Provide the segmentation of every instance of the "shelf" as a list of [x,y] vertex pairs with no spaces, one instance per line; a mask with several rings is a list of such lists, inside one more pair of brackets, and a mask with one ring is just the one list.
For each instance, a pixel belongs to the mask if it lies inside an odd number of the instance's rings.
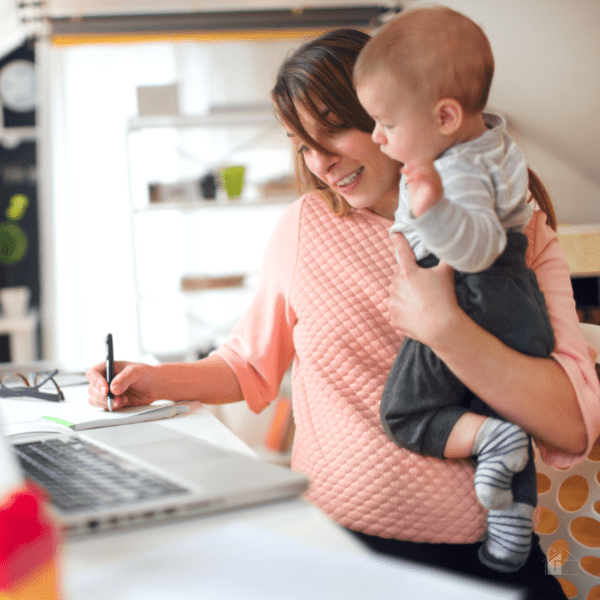
[[241,208],[256,208],[287,205],[300,197],[299,193],[293,195],[281,196],[259,199],[247,199],[241,198],[231,200],[226,198],[213,200],[160,202],[150,203],[142,207],[136,207],[133,209],[134,213],[144,213],[154,211],[176,210],[177,211],[194,211],[199,210]]
[[188,275],[183,277],[181,281],[181,291],[186,292],[228,289],[244,287],[245,274],[240,275],[216,276],[196,276]]
[[271,105],[258,105],[254,106],[238,107],[234,106],[217,109],[202,115],[173,115],[139,116],[131,117],[128,122],[128,131],[134,131],[157,128],[185,129],[192,128],[220,126],[233,126],[270,124],[280,126],[276,119]]
[[[269,232],[283,209],[299,197],[291,170],[289,141],[276,118],[271,103],[216,106],[203,115],[160,115],[131,117],[127,123],[127,130],[132,232],[140,346],[143,351],[154,352],[159,345],[158,339],[163,336],[169,346],[167,353],[195,354],[200,344],[217,343],[229,332],[250,302],[255,283],[247,278],[259,269]],[[229,198],[217,175],[225,165],[245,165],[243,194],[236,198]],[[199,183],[208,172],[215,174],[215,199],[202,198],[209,193]],[[236,250],[214,251],[229,237],[237,240]],[[172,254],[165,258],[166,235],[170,236]],[[253,244],[250,249],[238,254],[238,249]]]

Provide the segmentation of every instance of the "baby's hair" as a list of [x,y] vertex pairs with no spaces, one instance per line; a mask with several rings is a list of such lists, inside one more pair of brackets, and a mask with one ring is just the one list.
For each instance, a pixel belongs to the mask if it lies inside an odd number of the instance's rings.
[[444,98],[452,98],[458,101],[467,115],[483,110],[487,102],[494,71],[494,59],[489,41],[482,29],[465,15],[445,7],[411,9],[401,13],[386,24],[375,34],[359,55],[354,71],[355,85],[359,85],[369,78],[382,73],[392,77],[417,101],[436,102]]

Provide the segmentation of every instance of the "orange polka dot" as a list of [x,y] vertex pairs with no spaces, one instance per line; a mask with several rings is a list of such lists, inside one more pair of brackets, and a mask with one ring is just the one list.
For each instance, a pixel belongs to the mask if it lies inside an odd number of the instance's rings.
[[595,548],[600,546],[600,521],[589,517],[577,517],[570,523],[570,529],[573,536],[577,541],[586,546]]
[[567,598],[571,599],[576,597],[578,593],[578,590],[575,585],[571,582],[563,578],[557,577],[557,581],[558,580]]
[[542,473],[537,473],[537,490],[539,494],[543,494],[547,492],[551,487],[551,481],[549,477]]
[[586,600],[600,600],[600,585],[597,585],[590,589],[590,590],[586,598]]
[[600,558],[593,556],[586,556],[581,559],[580,563],[583,570],[590,574],[595,576],[600,577]]
[[558,494],[558,502],[562,508],[569,512],[573,512],[581,509],[585,504],[588,498],[590,489],[587,480],[582,475],[574,475],[569,477],[561,484]]
[[600,461],[600,438],[598,438],[595,443],[590,453],[587,458],[590,460],[595,461]]
[[542,534],[550,534],[557,530],[559,523],[558,519],[555,513],[551,510],[545,507],[541,506],[540,508],[539,515],[540,521],[538,526],[535,531]]
[[594,504],[594,509],[599,515],[600,513],[600,501],[599,501]]

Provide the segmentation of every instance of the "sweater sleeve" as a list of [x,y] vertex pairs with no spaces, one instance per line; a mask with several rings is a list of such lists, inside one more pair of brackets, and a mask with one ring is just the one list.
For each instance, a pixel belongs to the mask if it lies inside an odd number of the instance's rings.
[[561,365],[573,385],[585,424],[588,438],[588,447],[584,454],[577,456],[569,455],[547,445],[539,444],[540,453],[544,462],[559,468],[566,468],[584,459],[590,452],[600,433],[600,384],[594,365],[597,353],[585,340],[579,327],[572,290],[568,265],[556,234],[546,223],[545,215],[537,210],[526,229],[530,241],[528,252],[529,266],[535,271],[540,288],[544,294],[556,341],[555,349],[551,356]]
[[289,304],[289,293],[292,282],[298,250],[299,222],[302,203],[301,199],[286,208],[275,227],[266,248],[258,286],[249,308],[234,328],[228,340],[213,353],[224,359],[232,369],[238,379],[245,399],[250,409],[258,413],[277,397],[282,379],[294,356],[293,330],[295,316]]

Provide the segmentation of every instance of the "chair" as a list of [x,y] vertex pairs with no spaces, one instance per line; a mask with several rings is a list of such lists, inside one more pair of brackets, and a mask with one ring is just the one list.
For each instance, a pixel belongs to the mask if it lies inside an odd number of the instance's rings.
[[[579,600],[600,600],[600,437],[589,456],[579,464],[567,469],[558,469],[545,464],[536,455],[536,466],[538,473],[539,510],[540,518],[536,531],[539,535],[541,545],[548,559],[548,570],[558,578],[568,598]],[[582,324],[581,328],[585,338],[594,347],[600,351],[600,325]]]

